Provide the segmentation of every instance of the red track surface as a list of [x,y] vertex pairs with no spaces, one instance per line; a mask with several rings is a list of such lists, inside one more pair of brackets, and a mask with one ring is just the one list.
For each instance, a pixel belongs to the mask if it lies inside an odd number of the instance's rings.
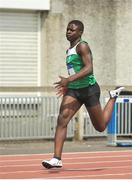
[[63,168],[59,169],[52,169],[48,170],[43,167],[42,168],[41,161],[44,159],[48,159],[52,156],[49,154],[26,155],[4,156],[6,155],[0,156],[0,179],[65,179],[119,179],[132,179],[132,151],[108,151],[106,152],[88,152],[82,153],[84,152],[74,153],[64,153],[63,156]]

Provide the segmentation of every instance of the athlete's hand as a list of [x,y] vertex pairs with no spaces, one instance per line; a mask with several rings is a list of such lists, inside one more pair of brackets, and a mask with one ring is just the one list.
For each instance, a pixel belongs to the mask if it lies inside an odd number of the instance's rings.
[[60,76],[59,75],[60,81],[53,83],[57,86],[55,87],[67,87],[67,86],[69,82],[68,78],[67,78]]
[[59,96],[57,97],[59,97],[63,96],[66,92],[67,91],[67,87],[68,83],[69,83],[68,78],[67,78],[60,76],[59,75],[60,81],[54,83],[55,86],[56,84],[55,88],[57,92],[56,94]]
[[67,90],[67,88],[65,87],[60,87],[62,88],[57,87],[56,89],[57,93],[55,94],[59,97],[64,96]]

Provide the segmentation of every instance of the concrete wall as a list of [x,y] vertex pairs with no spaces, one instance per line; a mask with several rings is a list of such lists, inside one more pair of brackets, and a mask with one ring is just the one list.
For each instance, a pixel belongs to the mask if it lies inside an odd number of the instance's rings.
[[58,80],[58,75],[62,75],[67,76],[66,68],[65,63],[65,52],[69,45],[65,37],[66,27],[68,22],[73,19],[77,19],[82,20],[85,26],[85,30],[83,35],[83,39],[87,40],[92,50],[94,59],[94,72],[97,80],[102,87],[108,87],[117,85],[121,85],[132,86],[132,55],[131,51],[132,47],[132,32],[131,34],[132,26],[132,0],[51,0],[51,11],[42,13],[42,85],[47,86],[52,86],[53,83]]
[[132,0],[126,0],[120,1],[118,0],[116,4],[116,14],[117,18],[116,19],[116,83],[119,84],[123,84],[127,85],[132,86]]

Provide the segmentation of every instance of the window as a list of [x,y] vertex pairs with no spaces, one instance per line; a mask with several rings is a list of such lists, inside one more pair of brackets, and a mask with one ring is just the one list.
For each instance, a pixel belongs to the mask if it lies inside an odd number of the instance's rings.
[[3,11],[1,12],[0,13],[0,86],[37,86],[39,82],[39,75],[40,55],[40,13],[36,12],[26,12],[18,11],[20,12],[14,11]]

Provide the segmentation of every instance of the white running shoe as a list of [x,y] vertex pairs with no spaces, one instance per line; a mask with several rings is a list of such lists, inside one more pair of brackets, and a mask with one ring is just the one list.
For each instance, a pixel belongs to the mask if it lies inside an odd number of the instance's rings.
[[114,90],[109,91],[110,97],[111,98],[117,98],[119,95],[121,91],[125,89],[125,87],[121,86],[122,87],[118,87]]
[[42,165],[46,168],[48,169],[53,168],[61,168],[62,166],[62,161],[57,159],[58,158],[53,158],[50,160],[46,160],[42,161]]

